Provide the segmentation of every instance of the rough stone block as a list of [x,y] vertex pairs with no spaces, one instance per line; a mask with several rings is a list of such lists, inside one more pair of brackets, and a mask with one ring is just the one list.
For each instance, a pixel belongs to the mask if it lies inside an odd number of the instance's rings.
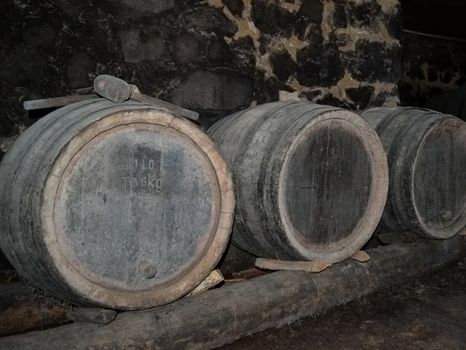
[[71,58],[68,64],[67,69],[67,82],[71,88],[79,88],[84,87],[91,86],[92,80],[89,76],[89,73],[93,73],[95,70],[95,63],[84,53],[75,53]]
[[129,29],[131,30],[121,31],[119,35],[122,44],[122,48],[125,61],[129,63],[137,63],[146,60],[156,60],[162,56],[164,49],[164,39],[156,35],[144,35],[140,29]]
[[252,95],[252,86],[249,78],[245,77],[233,72],[224,72],[214,73],[206,71],[198,71],[193,73],[174,90],[171,101],[184,107],[196,110],[215,110],[232,111],[247,107],[250,103]]

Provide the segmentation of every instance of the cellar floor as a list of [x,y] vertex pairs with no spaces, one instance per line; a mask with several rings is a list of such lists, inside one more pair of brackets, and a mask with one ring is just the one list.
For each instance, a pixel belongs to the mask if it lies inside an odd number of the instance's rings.
[[327,350],[358,349],[439,349],[443,350],[466,349],[466,259],[434,273],[417,278],[397,286],[373,294],[329,311],[325,314],[314,318],[307,318],[279,329],[273,329],[245,338],[221,349],[227,350],[240,350],[257,349],[278,350],[323,349]]

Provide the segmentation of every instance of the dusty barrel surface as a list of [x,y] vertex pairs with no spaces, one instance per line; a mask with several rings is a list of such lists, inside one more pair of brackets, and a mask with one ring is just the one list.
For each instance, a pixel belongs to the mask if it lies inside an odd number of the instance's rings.
[[0,241],[2,249],[19,272],[36,285],[57,296],[68,300],[124,309],[145,308],[170,302],[186,294],[205,278],[217,263],[228,241],[234,208],[234,197],[231,177],[222,158],[210,138],[193,124],[162,109],[136,102],[112,103],[100,98],[63,107],[39,120],[20,137],[3,159],[0,170]]
[[375,132],[367,123],[354,113],[333,107],[297,102],[276,102],[251,108],[228,117],[218,122],[208,132],[219,146],[233,174],[237,202],[234,227],[232,239],[236,245],[258,256],[285,259],[339,261],[351,256],[365,244],[378,224],[386,199],[388,179],[386,158],[381,144]]
[[362,113],[362,117],[366,119],[378,133],[386,151],[389,165],[390,181],[388,199],[381,222],[380,231],[389,231],[412,230],[431,238],[450,238],[466,225],[466,124],[458,118],[425,109],[398,107],[400,108],[380,108],[370,109]]

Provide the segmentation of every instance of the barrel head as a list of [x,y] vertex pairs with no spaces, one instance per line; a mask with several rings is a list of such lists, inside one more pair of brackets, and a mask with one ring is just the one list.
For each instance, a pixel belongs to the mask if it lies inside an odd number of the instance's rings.
[[49,255],[50,265],[57,269],[59,276],[73,291],[75,299],[114,308],[133,309],[155,306],[175,300],[186,294],[204,279],[216,265],[228,241],[234,205],[231,179],[222,158],[217,152],[212,142],[199,128],[184,120],[149,106],[147,110],[123,111],[108,115],[90,124],[74,136],[55,162],[46,183],[41,210],[44,241]]
[[455,234],[466,225],[466,124],[458,119],[446,116],[440,123],[436,123],[425,136],[419,147],[414,165],[412,195],[415,208],[421,224],[426,233],[430,233],[434,238],[448,238]]
[[348,126],[350,122],[331,119],[320,123],[303,135],[297,144],[287,163],[287,177],[283,179],[286,189],[286,209],[289,214],[290,221],[299,237],[308,244],[328,245],[343,239],[356,228],[370,201],[371,179],[371,163],[367,152],[361,141]]

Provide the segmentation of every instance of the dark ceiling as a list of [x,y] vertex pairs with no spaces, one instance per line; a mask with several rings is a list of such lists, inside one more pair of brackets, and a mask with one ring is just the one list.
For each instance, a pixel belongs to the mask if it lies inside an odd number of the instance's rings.
[[452,37],[460,39],[466,39],[466,0],[401,0],[402,6],[403,25],[404,29],[422,32],[428,34],[438,35]]

